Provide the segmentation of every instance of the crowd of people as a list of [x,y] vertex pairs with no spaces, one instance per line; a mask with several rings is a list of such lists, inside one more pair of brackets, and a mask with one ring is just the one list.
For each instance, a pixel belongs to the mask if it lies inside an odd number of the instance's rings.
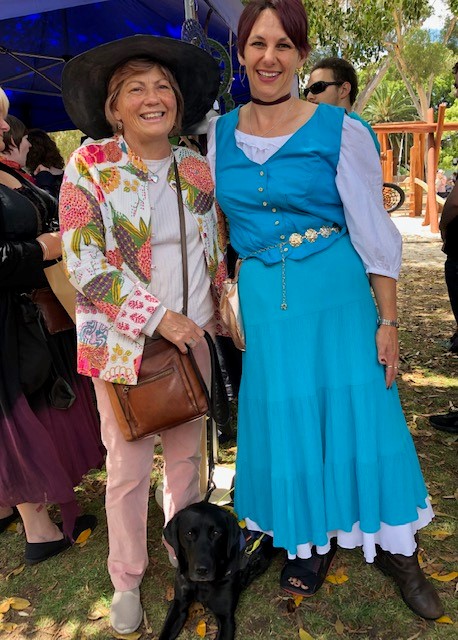
[[[250,102],[209,122],[207,159],[188,147],[172,146],[169,139],[200,122],[213,105],[218,91],[219,69],[209,54],[186,42],[154,36],[132,36],[91,49],[67,62],[63,76],[63,98],[72,121],[88,137],[65,163],[54,141],[43,130],[31,129],[8,112],[8,96],[0,89],[0,532],[20,517],[25,525],[25,562],[35,565],[71,547],[82,531],[95,529],[96,517],[80,513],[73,490],[87,471],[107,464],[108,571],[114,588],[109,620],[119,634],[135,632],[143,620],[140,586],[148,564],[146,521],[155,438],[126,442],[108,392],[111,384],[136,385],[145,346],[159,334],[185,352],[191,347],[206,383],[210,380],[210,359],[203,333],[228,335],[218,316],[228,242],[239,258],[239,296],[246,340],[238,399],[235,510],[250,530],[272,536],[274,546],[286,550],[278,585],[286,592],[307,597],[318,593],[338,548],[361,548],[365,558],[394,579],[408,608],[425,619],[437,619],[444,613],[440,599],[418,564],[418,533],[434,515],[396,387],[399,359],[396,283],[401,265],[401,236],[383,207],[379,141],[368,123],[352,110],[359,86],[353,65],[333,56],[313,65],[303,100],[290,93],[295,74],[309,55],[308,20],[301,0],[250,0],[239,17],[237,56],[249,82]],[[161,433],[164,461],[164,525],[182,508],[201,499],[200,470],[204,418]],[[61,260],[76,292],[76,328],[50,332],[34,301],[34,291],[47,287],[46,268]],[[441,229],[445,243],[447,284],[457,324],[456,184],[445,207]],[[64,379],[74,395],[68,406],[56,408],[52,391],[56,378]],[[180,279],[184,233],[190,289]],[[59,504],[63,522],[52,522],[46,506]],[[176,567],[175,551],[164,542],[171,563]],[[180,225],[180,208],[184,210],[185,232]]]

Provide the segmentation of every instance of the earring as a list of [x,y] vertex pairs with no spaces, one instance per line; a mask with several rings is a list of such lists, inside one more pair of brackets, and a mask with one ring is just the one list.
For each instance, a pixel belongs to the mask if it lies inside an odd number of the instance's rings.
[[118,121],[117,124],[117,128],[120,132],[123,128],[123,123],[120,121]]
[[244,84],[244,82],[246,78],[246,68],[244,65],[240,64],[239,67],[239,76],[242,86],[246,86]]

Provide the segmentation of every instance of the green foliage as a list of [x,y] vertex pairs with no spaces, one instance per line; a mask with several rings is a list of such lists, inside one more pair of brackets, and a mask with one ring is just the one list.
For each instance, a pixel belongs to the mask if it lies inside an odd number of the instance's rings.
[[408,74],[414,85],[427,87],[430,78],[440,74],[445,70],[452,66],[452,55],[449,49],[445,45],[440,42],[432,41],[430,33],[423,29],[414,29],[406,36],[402,54],[407,68]]
[[362,114],[371,124],[386,122],[408,121],[417,119],[416,110],[404,88],[400,85],[401,83],[389,81],[385,82],[382,81],[381,85],[375,90]]
[[81,142],[82,132],[78,130],[71,130],[69,131],[62,131],[48,134],[53,138],[57,145],[66,163],[70,155],[74,150],[80,146]]
[[455,91],[452,87],[453,81],[453,77],[451,73],[448,71],[435,76],[431,97],[431,104],[435,109],[442,103],[446,103],[449,105],[453,104],[455,97]]
[[426,0],[353,0],[343,3],[338,0],[303,0],[309,17],[312,42],[318,46],[331,48],[334,55],[339,54],[355,63],[363,63],[373,58],[377,59],[385,49],[387,40],[392,36],[395,28],[394,13],[399,11],[402,15],[404,24],[408,26],[420,24],[430,13],[430,3]]

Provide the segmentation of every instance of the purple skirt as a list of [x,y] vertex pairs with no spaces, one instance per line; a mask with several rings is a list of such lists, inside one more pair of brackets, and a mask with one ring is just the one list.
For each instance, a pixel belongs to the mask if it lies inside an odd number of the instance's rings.
[[69,409],[61,410],[53,408],[50,404],[46,387],[27,397],[12,386],[6,374],[9,369],[13,375],[15,363],[2,361],[0,384],[1,408],[0,420],[0,505],[5,507],[25,503],[58,503],[61,508],[65,534],[70,535],[79,511],[75,498],[74,488],[88,471],[102,466],[104,458],[104,449],[101,441],[98,415],[96,411],[91,379],[76,374],[76,343],[74,330],[47,337],[55,369],[70,385],[77,398]]

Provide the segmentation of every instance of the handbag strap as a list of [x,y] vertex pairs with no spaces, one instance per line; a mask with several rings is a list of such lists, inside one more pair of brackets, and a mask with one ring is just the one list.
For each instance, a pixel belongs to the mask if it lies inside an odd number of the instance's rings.
[[187,255],[186,232],[185,216],[184,211],[180,179],[175,155],[173,153],[173,159],[178,205],[180,224],[180,239],[182,259],[183,289],[183,302],[182,311],[183,315],[187,316],[188,308],[188,262]]

